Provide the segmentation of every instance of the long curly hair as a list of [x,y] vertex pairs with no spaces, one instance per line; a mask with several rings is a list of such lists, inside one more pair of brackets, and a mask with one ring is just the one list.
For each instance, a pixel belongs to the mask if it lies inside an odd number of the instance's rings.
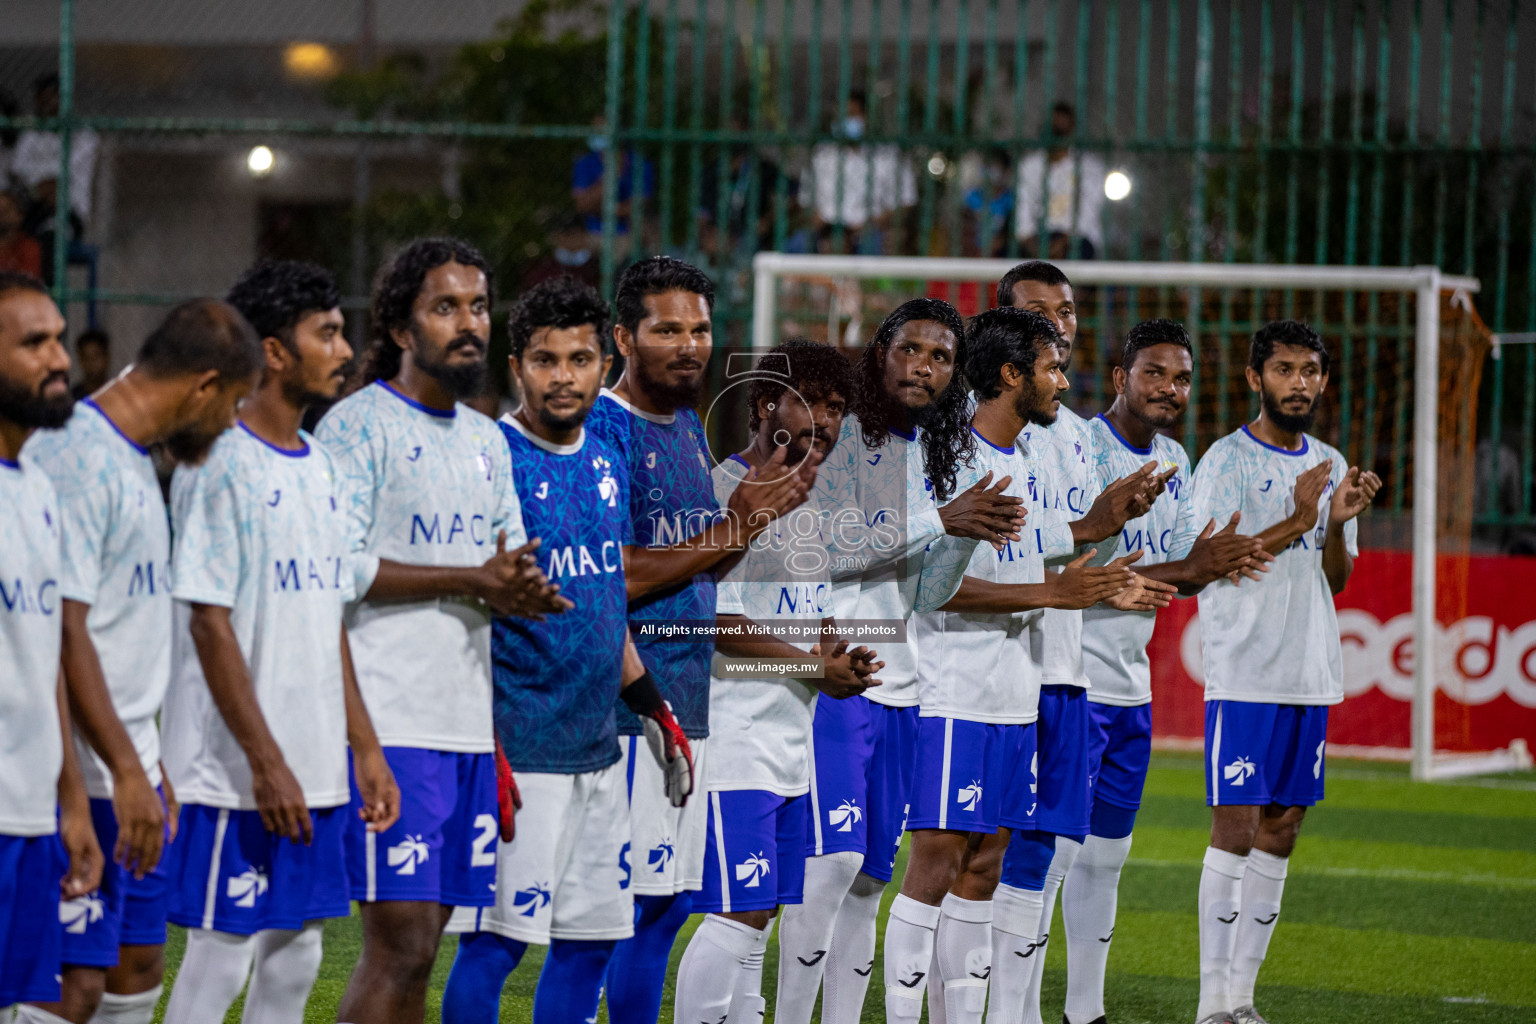
[[490,264],[474,246],[460,239],[442,237],[418,239],[410,243],[381,269],[375,283],[371,304],[371,325],[373,340],[364,366],[364,383],[392,379],[399,373],[403,352],[393,338],[393,332],[408,327],[411,323],[413,308],[427,274],[439,266],[454,263],[477,268],[486,276],[488,299],[494,301],[494,279]]
[[858,415],[865,444],[872,449],[885,445],[889,436],[886,426],[894,402],[884,389],[884,362],[890,345],[900,328],[908,323],[922,321],[935,322],[950,331],[956,339],[954,370],[948,387],[936,397],[916,422],[923,430],[924,467],[938,501],[946,501],[955,491],[958,465],[974,456],[975,443],[969,427],[971,411],[963,368],[966,356],[964,323],[958,311],[946,301],[921,297],[901,304],[881,323],[856,365],[851,410]]

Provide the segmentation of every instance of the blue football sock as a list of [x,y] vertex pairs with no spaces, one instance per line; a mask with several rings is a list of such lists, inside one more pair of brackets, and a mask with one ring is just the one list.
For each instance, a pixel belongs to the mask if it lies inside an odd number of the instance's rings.
[[660,1013],[665,978],[668,970],[671,952],[678,932],[690,916],[692,900],[691,892],[667,896],[642,896],[636,898],[636,924],[634,937],[618,943],[610,960],[607,975],[607,996],[610,1024],[656,1024]]
[[613,940],[600,941],[554,940],[550,946],[536,988],[533,1007],[533,1021],[537,1024],[585,1024],[596,1019],[605,971],[617,942]]
[[496,1024],[500,1019],[500,1004],[502,989],[507,978],[518,965],[527,948],[526,943],[487,932],[478,932],[462,935],[444,993],[442,1007],[442,1024]]

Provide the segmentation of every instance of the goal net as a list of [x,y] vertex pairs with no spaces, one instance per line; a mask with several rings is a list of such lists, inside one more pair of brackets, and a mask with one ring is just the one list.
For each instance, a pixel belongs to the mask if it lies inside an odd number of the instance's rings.
[[[1360,520],[1362,556],[1349,588],[1337,599],[1344,642],[1346,700],[1330,718],[1330,750],[1339,754],[1411,759],[1415,777],[1428,779],[1529,765],[1522,743],[1491,751],[1478,711],[1487,700],[1487,671],[1466,654],[1470,592],[1478,585],[1470,547],[1479,380],[1492,338],[1472,304],[1480,283],[1430,267],[1396,268],[1278,265],[1059,261],[1073,286],[1079,324],[1066,402],[1085,417],[1105,409],[1113,397],[1111,371],[1128,327],[1146,318],[1171,317],[1185,324],[1196,346],[1195,373],[1189,412],[1175,434],[1195,460],[1213,441],[1255,416],[1259,407],[1244,378],[1250,336],[1264,322],[1285,317],[1305,319],[1325,337],[1333,369],[1314,432],[1384,481],[1376,503]],[[754,263],[753,346],[761,349],[798,335],[850,349],[862,347],[884,316],[909,297],[947,298],[967,317],[995,304],[995,282],[1014,264],[1011,260],[759,254]],[[1197,603],[1183,600],[1161,616],[1153,647],[1158,735],[1171,745],[1203,737]]]

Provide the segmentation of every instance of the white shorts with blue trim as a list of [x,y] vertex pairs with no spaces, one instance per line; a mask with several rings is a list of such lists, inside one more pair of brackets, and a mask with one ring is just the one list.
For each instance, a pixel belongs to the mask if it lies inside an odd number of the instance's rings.
[[623,762],[596,771],[573,774],[518,772],[514,775],[524,804],[516,815],[514,841],[497,845],[496,904],[486,908],[456,907],[446,930],[457,933],[485,931],[527,943],[545,945],[552,940],[620,940],[633,935],[629,815]]
[[621,760],[629,799],[631,887],[634,896],[672,895],[685,891],[697,891],[703,887],[708,808],[706,779],[708,739],[690,739],[694,762],[694,791],[683,808],[673,807],[665,794],[663,776],[644,736],[620,736]]

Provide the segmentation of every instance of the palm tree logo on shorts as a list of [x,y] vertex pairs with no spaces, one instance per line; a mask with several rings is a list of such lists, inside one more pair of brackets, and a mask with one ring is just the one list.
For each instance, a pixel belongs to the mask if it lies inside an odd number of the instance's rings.
[[81,897],[66,901],[61,901],[59,907],[60,922],[64,927],[65,931],[72,934],[83,934],[89,925],[102,919],[104,912],[104,903],[98,894],[93,892]]
[[395,869],[399,875],[405,876],[414,875],[417,866],[427,861],[430,856],[430,849],[420,835],[408,835],[397,844],[387,850],[387,865]]
[[517,891],[514,895],[514,910],[518,911],[522,916],[533,917],[540,908],[549,904],[551,900],[551,893],[547,886],[535,883],[528,888]]
[[1234,787],[1241,787],[1246,780],[1254,775],[1256,771],[1256,765],[1246,757],[1240,756],[1231,763],[1225,766],[1223,770],[1223,778]]
[[851,799],[844,799],[839,806],[829,811],[829,822],[837,831],[850,832],[854,824],[862,820],[862,809]]
[[247,908],[253,907],[257,899],[268,891],[269,882],[265,872],[257,867],[249,867],[239,875],[230,877],[227,881],[226,890],[227,897],[233,900],[238,907]]
[[962,810],[969,812],[976,810],[982,797],[982,785],[979,780],[973,780],[969,785],[957,790],[956,800]]
[[735,866],[735,878],[737,882],[745,882],[745,887],[749,888],[758,887],[761,880],[770,873],[770,864],[760,851]]
[[652,869],[654,873],[662,873],[676,854],[672,842],[669,837],[663,839],[658,845],[650,850],[648,856],[648,864]]

